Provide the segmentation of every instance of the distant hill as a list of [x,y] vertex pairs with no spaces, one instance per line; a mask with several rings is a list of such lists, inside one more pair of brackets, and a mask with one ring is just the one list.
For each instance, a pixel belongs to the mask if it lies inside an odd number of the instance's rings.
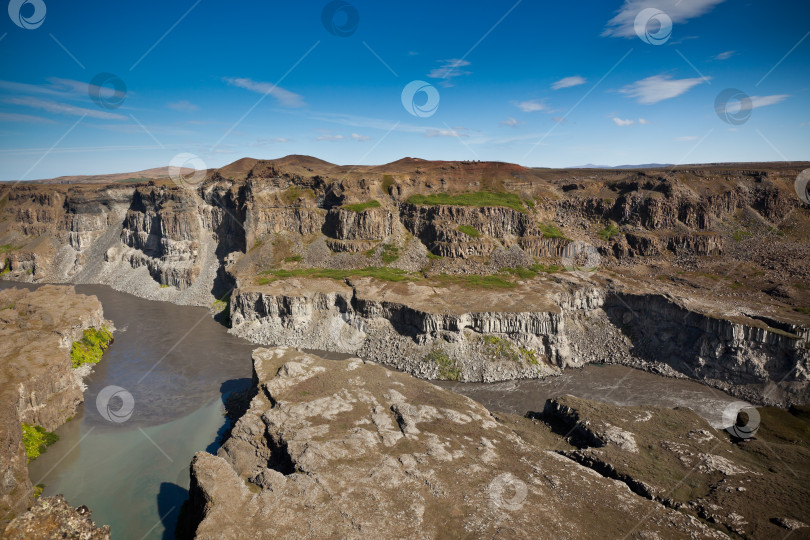
[[[30,181],[30,183],[65,184],[98,184],[121,183],[143,183],[153,180],[160,180],[169,179],[169,167],[160,167],[134,172],[117,173],[98,175],[86,175],[64,176],[48,179],[43,179]],[[186,175],[195,171],[189,168],[184,168],[180,170],[181,174]]]
[[671,167],[675,165],[669,164],[663,164],[651,163],[649,164],[627,165],[612,166],[600,165],[589,164],[580,166],[571,167],[569,168],[576,169],[647,169],[652,168]]

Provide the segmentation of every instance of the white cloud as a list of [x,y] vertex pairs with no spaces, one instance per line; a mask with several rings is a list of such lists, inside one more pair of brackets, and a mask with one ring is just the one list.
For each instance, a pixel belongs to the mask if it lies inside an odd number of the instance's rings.
[[440,67],[432,69],[427,76],[430,78],[439,79],[443,79],[442,86],[452,86],[452,78],[470,74],[471,72],[459,69],[470,65],[469,61],[458,59],[451,59],[441,61]]
[[638,121],[638,123],[642,125],[646,125],[650,123],[647,119],[641,118],[639,118]]
[[709,11],[715,6],[723,2],[725,0],[625,0],[617,14],[607,24],[602,36],[624,37],[629,38],[636,37],[634,25],[636,16],[644,9],[655,8],[665,12],[675,24],[684,22],[690,19],[701,16]]
[[514,118],[510,117],[505,120],[500,122],[499,125],[502,125],[515,128],[518,124],[519,125],[524,123]]
[[699,139],[699,136],[681,136],[673,139],[675,141],[679,142],[683,142],[694,141]]
[[580,76],[569,76],[571,77],[566,77],[552,84],[552,89],[557,90],[564,88],[572,87],[584,84],[587,82],[586,79]]
[[617,117],[613,117],[612,119],[614,123],[618,126],[629,126],[635,124],[634,120],[630,119],[622,119]]
[[54,121],[43,117],[22,114],[10,113],[6,113],[0,112],[0,122],[9,122],[32,123],[55,123]]
[[713,57],[716,60],[726,60],[735,55],[735,51],[732,50],[730,51],[723,52]]
[[256,140],[256,144],[253,146],[259,146],[269,144],[277,144],[289,142],[289,139],[281,137],[269,139],[259,137]]
[[533,112],[547,110],[547,105],[543,102],[535,100],[526,100],[528,101],[518,102],[513,103],[522,111],[525,112]]
[[354,140],[359,141],[366,141],[370,140],[370,137],[363,135],[355,133],[352,133],[350,137]]
[[126,117],[118,114],[80,107],[63,103],[31,97],[23,97],[21,98],[10,98],[6,100],[9,103],[35,108],[47,111],[52,113],[79,116],[87,116],[93,118],[112,120],[130,120]]
[[559,123],[563,123],[567,121],[565,117],[564,117],[555,116],[551,119],[555,122]]
[[346,138],[342,135],[322,135],[316,138],[317,141],[340,141],[345,139]]
[[249,90],[258,93],[272,95],[283,107],[295,108],[307,106],[302,96],[267,82],[254,81],[248,78],[224,78],[224,81],[231,85]]
[[791,96],[789,95],[772,95],[770,96],[751,96],[751,108],[754,109],[779,103]]
[[191,112],[199,110],[199,108],[197,105],[193,104],[186,100],[182,100],[180,101],[167,103],[167,107],[171,109],[183,112]]
[[661,75],[655,75],[636,82],[623,88],[621,92],[638,99],[638,102],[642,104],[652,104],[682,95],[693,87],[709,80],[709,78],[701,78],[673,79],[669,76]]
[[466,128],[444,129],[432,129],[425,130],[424,136],[429,138],[438,137],[467,137],[468,135],[462,131],[466,131]]

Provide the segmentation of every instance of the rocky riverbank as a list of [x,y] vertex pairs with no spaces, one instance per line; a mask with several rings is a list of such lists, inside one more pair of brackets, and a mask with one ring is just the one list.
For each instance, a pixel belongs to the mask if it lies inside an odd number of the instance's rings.
[[[734,443],[726,431],[716,430],[689,410],[610,406],[567,397],[548,402],[545,411],[523,417],[491,412],[473,401],[420,380],[359,359],[333,361],[287,348],[259,349],[254,354],[253,397],[216,456],[201,452],[192,461],[187,536],[198,538],[271,536],[276,537],[412,538],[513,537],[552,538],[585,536],[596,527],[604,537],[724,538],[730,536],[762,537],[786,534],[791,526],[801,535],[810,517],[800,501],[807,498],[807,413],[762,409],[769,426],[754,442]],[[778,496],[764,500],[761,495],[768,485],[777,487]],[[655,466],[662,459],[673,467]]]
[[[4,528],[12,517],[22,514],[18,519],[26,520],[25,511],[34,501],[34,488],[28,475],[26,448],[23,442],[22,424],[40,427],[50,432],[70,419],[84,400],[82,379],[92,369],[88,364],[74,369],[71,354],[74,343],[82,341],[86,331],[104,329],[113,330],[112,324],[104,318],[101,304],[95,297],[76,294],[71,286],[44,286],[32,291],[12,288],[0,291],[0,340],[3,344],[0,356],[0,446],[4,449],[0,456],[0,470],[3,479],[0,485],[0,528]],[[47,501],[38,505],[49,508]]]

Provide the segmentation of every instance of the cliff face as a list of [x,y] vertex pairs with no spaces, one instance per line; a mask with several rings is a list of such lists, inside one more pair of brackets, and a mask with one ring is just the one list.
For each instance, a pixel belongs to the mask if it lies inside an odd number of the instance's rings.
[[734,392],[757,402],[803,401],[810,379],[810,351],[806,329],[789,325],[775,328],[760,320],[743,317],[731,320],[690,310],[674,301],[661,295],[646,295],[618,294],[608,298],[604,308],[610,320],[630,336],[638,355],[650,362],[666,364],[679,373]]
[[21,423],[39,425],[51,432],[72,417],[83,400],[82,378],[89,373],[89,368],[72,369],[70,353],[73,342],[81,339],[84,329],[113,326],[104,319],[101,305],[95,297],[75,294],[70,287],[45,286],[33,291],[12,288],[0,292],[0,339],[3,345],[0,355],[0,409],[0,444],[4,450],[0,455],[0,527],[5,526],[5,521],[24,510],[33,501],[33,489],[28,476],[26,454],[22,442]]
[[[758,403],[805,403],[810,382],[810,357],[807,328],[792,326],[774,327],[758,319],[742,316],[729,320],[708,314],[704,306],[687,307],[659,294],[606,293],[602,288],[575,289],[557,282],[521,286],[508,294],[476,292],[474,301],[464,288],[382,285],[366,279],[352,279],[347,285],[324,280],[286,280],[261,289],[235,290],[232,296],[230,316],[234,333],[263,344],[276,344],[349,353],[381,362],[420,377],[490,382],[518,378],[542,377],[590,361],[620,363],[644,369],[657,369],[670,375],[693,378]],[[443,369],[435,354],[438,349],[451,369]],[[521,298],[520,302],[510,301],[509,296]],[[614,332],[605,338],[605,328]],[[600,347],[611,352],[600,354]]]
[[676,538],[724,538],[723,534],[688,516],[632,494],[624,485],[603,477],[550,450],[554,438],[546,429],[521,435],[474,401],[403,374],[358,360],[334,361],[282,348],[254,352],[255,396],[216,456],[199,451],[192,462],[189,509],[196,538],[250,537],[435,538],[456,536],[534,538],[583,537],[596,526],[604,536],[619,536],[636,529],[641,536]]
[[[782,381],[775,402],[807,401],[804,340],[767,345],[780,334],[751,322],[735,341],[721,337],[726,330],[702,323],[686,330],[679,308],[726,323],[739,315],[775,321],[770,328],[793,327],[800,334],[810,327],[810,290],[803,285],[810,273],[802,261],[810,257],[810,212],[793,193],[792,181],[805,164],[721,165],[638,171],[560,170],[530,169],[504,163],[436,162],[408,159],[376,167],[342,167],[299,155],[275,161],[243,160],[213,172],[195,189],[164,182],[136,185],[0,185],[0,274],[6,279],[42,282],[102,283],[146,298],[208,306],[232,292],[230,310],[235,332],[262,343],[315,347],[377,357],[419,376],[485,380],[540,376],[595,359],[642,365],[663,365],[654,358],[655,349],[672,351],[672,371],[733,389]],[[622,309],[614,290],[651,304],[632,329],[624,328]],[[566,309],[567,298],[596,288],[601,300],[586,309]],[[609,340],[616,359],[597,354],[583,331],[588,328]],[[351,273],[371,266],[398,285],[362,283]],[[306,279],[320,269],[331,272],[327,287]],[[692,308],[690,301],[704,297],[717,309]],[[587,321],[594,317],[611,330],[603,332]],[[764,390],[747,392],[756,399],[768,401]],[[523,294],[527,302],[502,301],[505,297]],[[655,297],[671,297],[678,310]],[[661,327],[672,330],[653,339]]]

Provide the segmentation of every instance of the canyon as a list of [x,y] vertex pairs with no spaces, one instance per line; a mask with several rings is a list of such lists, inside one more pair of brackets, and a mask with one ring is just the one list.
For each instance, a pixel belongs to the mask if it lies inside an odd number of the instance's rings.
[[[0,279],[35,284],[102,285],[149,300],[203,308],[234,337],[272,348],[253,351],[253,384],[227,403],[229,423],[218,443],[192,459],[188,501],[179,516],[178,536],[203,538],[260,534],[271,523],[281,535],[385,536],[391,529],[408,536],[576,535],[615,518],[614,506],[625,510],[616,534],[707,537],[772,535],[787,528],[800,531],[809,517],[784,494],[798,489],[783,467],[804,479],[807,441],[802,428],[810,395],[809,207],[793,192],[793,181],[808,163],[696,165],[644,170],[552,170],[489,162],[432,162],[410,158],[379,166],[339,166],[301,155],[275,160],[244,159],[206,173],[195,185],[161,175],[124,182],[64,178],[57,183],[0,183]],[[760,406],[773,425],[761,435],[773,455],[763,459],[757,442],[740,445],[691,411],[610,406],[568,396],[552,398],[538,411],[498,412],[420,379],[462,384],[552,378],[588,365],[620,364],[671,378],[695,381]],[[16,523],[42,523],[64,510],[64,501],[43,497]],[[72,389],[54,419],[37,417],[38,425],[57,427],[83,398]],[[768,482],[780,490],[770,510],[756,498]],[[695,469],[701,472],[685,493],[673,477]],[[375,501],[403,510],[397,515],[366,511]],[[16,425],[39,406],[31,397],[31,407],[15,407]],[[25,490],[24,457],[10,465]],[[7,512],[10,517],[32,506],[29,496]],[[666,475],[655,469],[660,458],[669,465]],[[327,350],[352,360],[324,359]],[[524,502],[547,519],[520,510]]]
[[786,405],[807,402],[810,324],[806,234],[810,231],[810,212],[793,191],[792,181],[807,164],[702,165],[643,170],[570,170],[530,169],[506,163],[432,162],[410,158],[379,166],[338,166],[303,155],[273,160],[243,159],[210,172],[195,186],[161,177],[138,183],[0,184],[0,271],[5,279],[35,282],[99,283],[149,299],[211,307],[230,323],[233,333],[264,345],[305,346],[369,357],[421,377],[481,381],[542,377],[593,361],[620,363],[673,376],[691,377],[757,403]]

